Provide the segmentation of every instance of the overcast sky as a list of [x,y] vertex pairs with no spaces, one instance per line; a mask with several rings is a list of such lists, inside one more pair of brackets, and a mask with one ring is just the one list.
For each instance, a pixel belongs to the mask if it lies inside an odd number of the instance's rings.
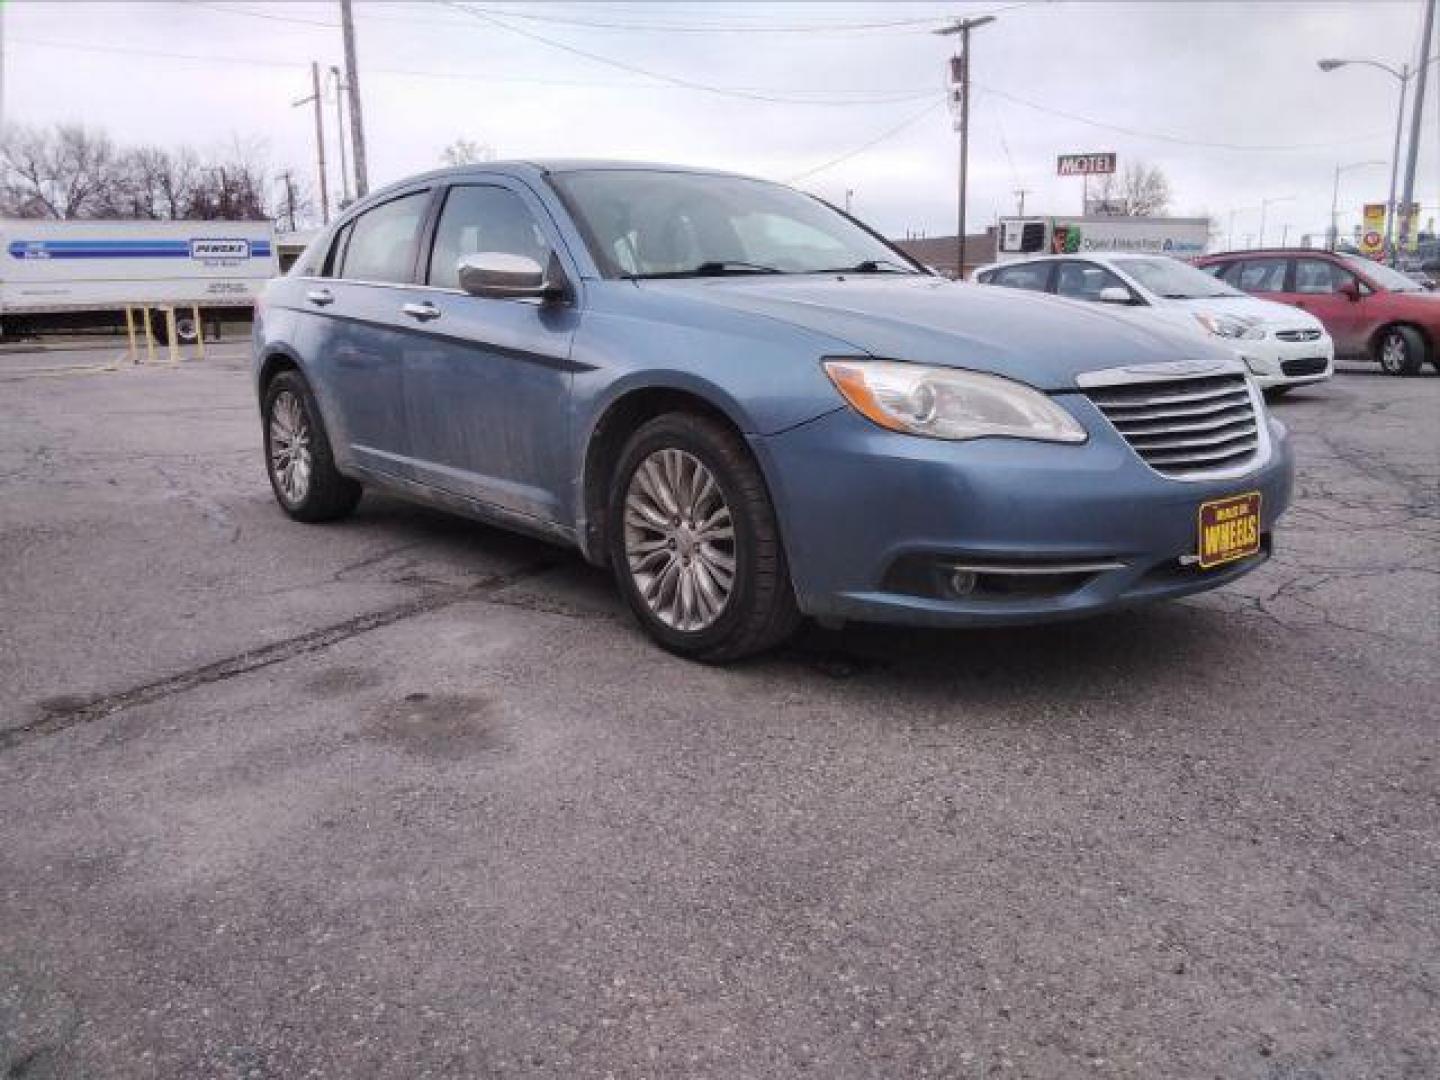
[[[929,32],[946,17],[996,12],[998,20],[974,34],[970,221],[978,227],[1015,208],[1014,188],[1028,187],[1027,212],[1078,213],[1081,180],[1054,176],[1057,152],[1107,150],[1158,165],[1172,178],[1175,213],[1209,212],[1239,244],[1259,233],[1261,199],[1279,199],[1267,210],[1267,241],[1326,228],[1335,166],[1376,160],[1341,177],[1342,229],[1357,221],[1360,202],[1385,199],[1398,86],[1382,71],[1357,66],[1322,74],[1314,61],[1327,56],[1376,58],[1397,66],[1419,56],[1419,0],[1284,3],[738,3],[474,3],[357,2],[357,34],[372,187],[437,165],[442,147],[461,137],[492,145],[501,157],[614,157],[717,166],[788,181],[841,203],[853,189],[855,212],[890,235],[953,233],[957,143],[942,95],[950,40]],[[342,64],[337,2],[260,3],[253,0],[90,4],[13,0],[3,6],[6,122],[84,121],[123,142],[218,144],[236,138],[263,141],[272,163],[314,176],[313,116],[290,103],[309,91],[308,63]],[[1440,127],[1432,81],[1415,191],[1427,217],[1440,214]],[[332,177],[337,176],[332,104],[325,111]]]

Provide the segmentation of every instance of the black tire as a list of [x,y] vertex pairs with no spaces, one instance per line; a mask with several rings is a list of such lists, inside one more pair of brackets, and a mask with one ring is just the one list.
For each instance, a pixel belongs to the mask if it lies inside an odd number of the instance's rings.
[[[298,371],[288,370],[278,374],[266,386],[262,408],[262,422],[266,468],[276,500],[287,515],[296,520],[309,523],[333,522],[350,514],[362,496],[362,485],[337,471],[320,412],[306,381]],[[307,457],[305,483],[301,485],[288,481],[271,440],[280,435],[276,423],[277,408],[287,416],[297,412],[305,424]],[[282,452],[279,458],[288,462],[289,456]]]
[[[760,470],[741,439],[721,422],[697,414],[680,412],[657,416],[635,431],[626,444],[610,479],[607,507],[607,551],[618,587],[643,628],[660,646],[676,654],[710,663],[730,661],[767,650],[789,637],[801,622],[776,517]],[[733,527],[732,549],[734,572],[728,596],[712,622],[698,629],[681,629],[663,620],[642,594],[627,553],[626,503],[636,472],[659,451],[680,451],[704,467],[713,479]]]
[[1376,339],[1375,356],[1386,374],[1400,376],[1410,376],[1418,373],[1428,357],[1428,351],[1424,337],[1416,329],[1406,326],[1391,326],[1383,330]]
[[[188,309],[177,308],[175,313],[176,333],[176,343],[183,345],[195,344],[199,339],[199,329],[193,316]],[[152,336],[158,345],[168,345],[170,341],[168,322],[163,309],[151,309],[150,324]]]

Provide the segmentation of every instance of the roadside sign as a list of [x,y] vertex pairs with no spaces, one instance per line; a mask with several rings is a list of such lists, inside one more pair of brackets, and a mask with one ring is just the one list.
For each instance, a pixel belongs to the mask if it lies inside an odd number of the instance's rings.
[[1383,254],[1384,241],[1383,237],[1386,215],[1386,204],[1382,203],[1364,204],[1362,233],[1360,243],[1360,254],[1369,257],[1375,257]]
[[1114,174],[1116,170],[1117,154],[1113,152],[1062,154],[1057,157],[1057,174],[1061,176]]

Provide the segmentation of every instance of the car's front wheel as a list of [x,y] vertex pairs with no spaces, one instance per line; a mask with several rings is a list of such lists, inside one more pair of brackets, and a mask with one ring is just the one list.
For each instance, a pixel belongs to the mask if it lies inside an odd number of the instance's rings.
[[709,662],[732,660],[770,648],[790,635],[800,621],[774,509],[757,465],[738,436],[714,419],[690,413],[669,413],[648,421],[629,438],[612,477],[607,516],[610,560],[621,591],[645,630],[668,651]]
[[274,494],[282,509],[295,520],[314,523],[335,520],[351,513],[362,495],[361,485],[338,472],[320,414],[308,384],[298,371],[290,370],[276,375],[266,387],[262,408],[264,443],[267,470]]
[[1377,345],[1378,360],[1385,374],[1406,376],[1418,373],[1426,358],[1426,344],[1420,333],[1411,327],[1398,326],[1389,328],[1382,333]]

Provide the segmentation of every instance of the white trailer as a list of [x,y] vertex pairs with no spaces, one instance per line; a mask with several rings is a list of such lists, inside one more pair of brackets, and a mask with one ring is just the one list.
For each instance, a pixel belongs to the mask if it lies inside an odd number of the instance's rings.
[[997,247],[997,260],[1001,262],[1039,254],[1128,253],[1164,254],[1184,259],[1203,254],[1208,244],[1210,221],[1203,218],[1085,216],[1001,217]]
[[[61,329],[93,329],[123,325],[125,308],[141,304],[152,309],[175,308],[177,338],[192,341],[199,331],[191,314],[198,309],[201,319],[246,318],[263,283],[278,273],[273,227],[269,222],[203,221],[70,221],[0,219],[0,334],[7,337]],[[163,321],[157,320],[156,333],[164,334]]]

